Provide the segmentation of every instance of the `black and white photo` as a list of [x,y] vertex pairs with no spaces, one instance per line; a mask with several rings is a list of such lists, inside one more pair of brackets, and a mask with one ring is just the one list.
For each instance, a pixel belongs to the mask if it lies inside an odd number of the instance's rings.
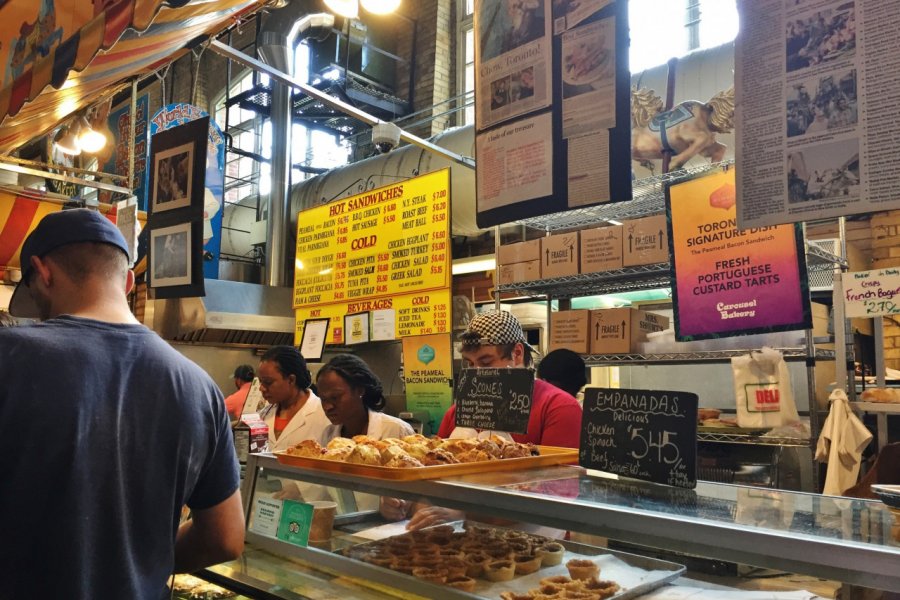
[[191,224],[190,222],[150,231],[151,250],[150,254],[152,287],[165,287],[191,284],[192,279],[191,234]]
[[194,143],[190,142],[169,149],[160,151],[154,155],[154,184],[152,190],[152,211],[157,212],[190,206],[192,195],[192,181],[194,150]]

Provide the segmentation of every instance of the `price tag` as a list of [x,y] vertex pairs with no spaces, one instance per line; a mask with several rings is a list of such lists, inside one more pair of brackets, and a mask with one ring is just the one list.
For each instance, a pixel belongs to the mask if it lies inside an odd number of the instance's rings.
[[842,273],[842,283],[844,299],[845,315],[849,318],[855,317],[866,318],[900,314],[900,269],[896,268],[883,269],[861,272]]
[[696,487],[696,451],[698,395],[685,392],[594,388],[585,388],[579,456],[579,463],[582,467],[679,487],[692,488]]
[[531,414],[534,382],[534,373],[531,369],[519,368],[509,368],[501,369],[482,368],[478,369],[465,369],[461,372],[456,389],[456,426],[469,427],[482,430],[495,430],[523,434],[527,433],[529,419]]

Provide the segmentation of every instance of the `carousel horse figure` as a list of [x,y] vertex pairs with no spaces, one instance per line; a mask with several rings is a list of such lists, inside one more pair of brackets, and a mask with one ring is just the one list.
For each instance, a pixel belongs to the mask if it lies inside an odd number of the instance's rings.
[[705,103],[692,100],[684,101],[669,111],[663,111],[663,100],[652,90],[634,88],[632,90],[632,158],[653,171],[653,164],[651,160],[663,158],[666,154],[671,155],[670,170],[682,167],[686,162],[698,154],[709,158],[711,162],[722,161],[727,147],[716,140],[716,133],[727,133],[733,130],[734,100],[734,87],[719,93]]

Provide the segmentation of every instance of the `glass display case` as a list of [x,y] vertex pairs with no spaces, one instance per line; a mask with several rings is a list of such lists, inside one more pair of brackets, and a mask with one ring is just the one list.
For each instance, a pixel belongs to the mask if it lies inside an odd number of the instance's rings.
[[[636,481],[603,477],[571,465],[461,476],[442,480],[392,481],[285,466],[269,455],[250,456],[243,491],[248,548],[243,559],[214,567],[203,575],[221,584],[230,580],[257,587],[269,595],[260,597],[309,598],[347,597],[348,586],[354,590],[353,597],[378,598],[415,595],[438,598],[467,598],[480,597],[357,560],[346,549],[373,539],[359,533],[377,513],[344,510],[335,520],[335,530],[331,540],[300,547],[260,532],[254,521],[258,498],[275,498],[285,482],[301,482],[301,486],[324,486],[334,498],[366,494],[410,500],[465,511],[468,518],[480,520],[500,519],[593,535],[665,551],[812,576],[885,591],[900,592],[900,527],[889,509],[881,502],[704,482],[691,491]],[[339,504],[354,505],[352,499]]]

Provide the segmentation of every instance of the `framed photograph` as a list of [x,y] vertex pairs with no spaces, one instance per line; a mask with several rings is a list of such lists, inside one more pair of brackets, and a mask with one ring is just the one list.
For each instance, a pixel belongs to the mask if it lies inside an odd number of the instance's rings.
[[317,362],[321,360],[324,352],[330,320],[328,317],[321,319],[306,319],[304,325],[301,344],[300,345],[300,351],[304,358],[308,362]]
[[151,230],[150,235],[150,272],[152,287],[157,288],[187,285],[191,284],[193,267],[192,254],[192,224],[188,222],[168,227]]
[[154,184],[151,191],[151,212],[160,212],[190,206],[191,202],[193,181],[194,142],[188,142],[175,147],[160,151],[154,154],[153,161]]
[[364,343],[370,341],[369,312],[360,312],[362,313],[349,314],[344,316],[345,338],[345,344],[350,345]]
[[205,117],[157,133],[152,136],[149,165],[148,205],[151,228],[171,225],[192,218],[203,219],[209,117]]

